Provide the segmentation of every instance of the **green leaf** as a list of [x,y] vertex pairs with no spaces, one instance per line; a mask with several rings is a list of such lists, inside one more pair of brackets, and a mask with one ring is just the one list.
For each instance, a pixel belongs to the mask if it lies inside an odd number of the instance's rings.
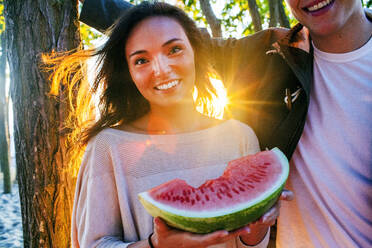
[[88,47],[93,45],[92,42],[95,39],[97,39],[102,36],[101,34],[93,30],[93,29],[81,22],[80,23],[80,32],[81,36],[84,46],[88,46]]

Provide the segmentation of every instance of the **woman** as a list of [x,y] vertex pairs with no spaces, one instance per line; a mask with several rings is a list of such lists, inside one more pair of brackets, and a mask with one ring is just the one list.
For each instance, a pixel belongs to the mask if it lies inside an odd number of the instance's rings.
[[[72,224],[72,237],[73,247],[206,247],[243,247],[260,242],[263,238],[268,239],[268,228],[278,215],[278,205],[269,211],[265,216],[255,223],[230,233],[224,230],[204,235],[189,233],[174,229],[168,226],[159,218],[152,219],[138,201],[137,194],[175,178],[183,179],[193,186],[198,186],[208,179],[221,176],[227,161],[260,151],[258,141],[253,131],[246,125],[234,120],[222,121],[205,116],[196,111],[193,90],[197,88],[198,96],[195,102],[208,109],[208,100],[214,92],[208,77],[209,66],[199,31],[192,20],[180,9],[164,3],[149,3],[145,2],[132,8],[122,16],[114,26],[104,47],[96,52],[82,52],[69,55],[64,58],[54,76],[54,83],[68,74],[67,79],[76,82],[80,74],[71,77],[68,61],[76,61],[98,55],[100,59],[100,67],[93,86],[94,94],[102,87],[101,102],[102,106],[99,119],[86,129],[83,124],[81,139],[87,146],[79,172],[74,202]],[[89,101],[89,92],[83,90],[78,92],[78,99]],[[70,91],[76,90],[75,86],[71,86]],[[262,247],[268,243],[261,242]]]

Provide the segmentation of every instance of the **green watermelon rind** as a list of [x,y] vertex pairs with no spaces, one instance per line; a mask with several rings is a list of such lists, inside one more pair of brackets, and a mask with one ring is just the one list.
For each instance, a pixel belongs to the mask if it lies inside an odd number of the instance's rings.
[[209,233],[218,230],[225,230],[229,231],[237,229],[244,226],[248,223],[254,222],[272,207],[276,202],[284,186],[284,184],[279,188],[272,194],[263,201],[248,208],[239,211],[216,217],[200,218],[188,217],[176,215],[166,211],[164,211],[156,207],[152,204],[145,200],[140,196],[139,199],[150,214],[155,217],[159,216],[166,221],[168,225],[172,226],[179,229],[195,233],[201,233],[199,234]]
[[[278,157],[282,166],[283,170],[282,174],[280,178],[280,182],[277,181],[275,188],[273,188],[265,193],[264,199],[262,199],[258,202],[235,211],[226,211],[226,214],[222,214],[217,216],[205,217],[209,215],[207,213],[204,217],[186,216],[174,214],[170,211],[166,211],[152,204],[147,192],[144,192],[138,195],[141,202],[147,211],[154,217],[158,216],[165,220],[169,225],[179,229],[195,233],[209,233],[218,230],[225,230],[229,231],[237,229],[247,224],[255,221],[271,208],[277,201],[283,189],[289,174],[289,168],[288,161],[284,154],[277,148],[271,149]],[[204,214],[198,214],[202,216]]]

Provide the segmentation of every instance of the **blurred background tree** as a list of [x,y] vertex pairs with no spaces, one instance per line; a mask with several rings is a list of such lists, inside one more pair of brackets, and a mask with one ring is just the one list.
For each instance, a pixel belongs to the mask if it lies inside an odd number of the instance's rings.
[[[284,0],[227,0],[223,1],[219,0],[207,0],[210,4],[214,12],[221,24],[221,29],[224,37],[235,37],[237,38],[248,35],[269,27],[276,27],[280,26],[285,27],[290,27],[295,21],[285,6]],[[186,10],[199,24],[205,27],[209,26],[208,21],[201,5],[203,1],[189,0],[178,0],[182,8]]]
[[372,7],[372,0],[362,0],[362,4],[363,3],[365,7],[370,8]]
[[9,130],[8,111],[9,101],[6,86],[6,42],[4,32],[5,28],[4,9],[3,0],[0,0],[0,163],[1,171],[3,174],[3,192],[0,192],[6,194],[11,193],[11,183],[10,164],[10,160],[9,137],[10,139]]
[[[210,4],[214,12],[221,24],[221,29],[224,38],[233,37],[237,38],[245,36],[269,27],[290,27],[296,24],[297,22],[291,14],[284,0],[207,0]],[[175,1],[165,1],[168,2],[174,2],[190,14],[191,17],[198,22],[201,26],[209,28],[208,21],[201,5],[205,1],[189,0],[177,0]],[[372,0],[361,0],[364,7],[371,8],[372,6]],[[141,2],[137,0],[131,2]]]

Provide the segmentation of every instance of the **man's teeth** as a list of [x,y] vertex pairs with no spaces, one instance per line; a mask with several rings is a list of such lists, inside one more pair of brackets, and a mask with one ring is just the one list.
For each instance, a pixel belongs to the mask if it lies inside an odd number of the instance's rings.
[[166,84],[161,84],[163,85],[156,86],[156,89],[163,90],[165,90],[173,87],[179,84],[179,80],[176,80],[172,81]]
[[324,7],[330,4],[333,0],[327,0],[323,1],[308,8],[307,7],[308,11],[315,11]]

